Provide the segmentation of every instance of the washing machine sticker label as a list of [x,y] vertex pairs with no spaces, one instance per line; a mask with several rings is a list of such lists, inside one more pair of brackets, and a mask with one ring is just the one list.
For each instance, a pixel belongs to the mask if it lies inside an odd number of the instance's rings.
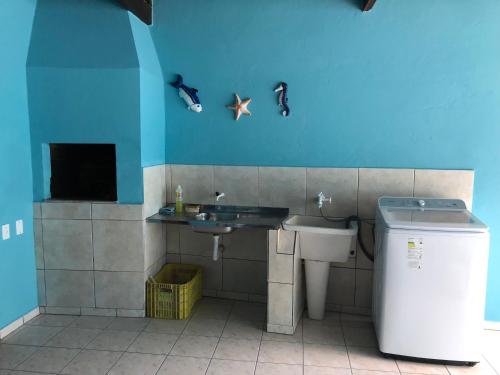
[[408,240],[407,253],[408,267],[412,269],[418,269],[416,270],[422,269],[422,265],[423,257],[424,250],[423,239],[419,238],[409,238]]

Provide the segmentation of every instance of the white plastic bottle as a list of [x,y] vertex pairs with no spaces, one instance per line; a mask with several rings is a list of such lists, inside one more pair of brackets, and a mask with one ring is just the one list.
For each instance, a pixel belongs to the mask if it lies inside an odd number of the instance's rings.
[[176,191],[176,198],[175,202],[176,206],[176,213],[182,213],[184,208],[183,197],[183,193],[182,186],[180,185],[178,185]]

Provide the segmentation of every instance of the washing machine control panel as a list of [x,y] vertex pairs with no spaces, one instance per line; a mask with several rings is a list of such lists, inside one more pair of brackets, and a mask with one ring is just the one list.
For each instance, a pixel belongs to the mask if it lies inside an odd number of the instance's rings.
[[401,197],[380,197],[379,200],[379,207],[396,208],[405,208],[426,209],[430,209],[437,210],[435,209],[454,210],[465,210],[466,208],[465,204],[462,200],[456,199],[425,198]]

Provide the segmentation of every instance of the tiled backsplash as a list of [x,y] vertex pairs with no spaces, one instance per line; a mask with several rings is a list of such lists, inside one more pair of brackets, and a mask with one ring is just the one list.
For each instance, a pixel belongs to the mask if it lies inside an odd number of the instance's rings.
[[148,276],[156,271],[165,261],[165,231],[162,225],[147,224],[144,220],[143,205],[123,205],[85,202],[46,202],[34,204],[37,270],[39,293],[39,303],[47,312],[96,315],[144,316],[144,283]]
[[[173,202],[175,187],[182,184],[186,203],[215,203],[215,190],[227,194],[219,204],[273,206],[290,207],[291,213],[320,216],[315,200],[320,191],[333,198],[332,203],[323,209],[327,215],[337,217],[356,215],[369,220],[374,218],[377,198],[382,195],[405,196],[451,197],[463,199],[471,209],[474,171],[445,171],[402,169],[251,167],[174,165],[161,165],[144,169],[144,205],[135,205],[71,202],[51,202],[35,204],[35,232],[40,303],[47,311],[65,313],[139,315],[144,313],[144,282],[149,275],[154,274],[165,261],[201,264],[204,268],[204,289],[206,294],[238,299],[265,300],[268,291],[267,232],[263,230],[239,230],[222,238],[225,249],[221,258],[215,263],[211,258],[212,236],[192,232],[188,226],[151,224],[143,220],[153,214],[168,201]],[[369,313],[371,297],[372,264],[358,248],[357,257],[344,264],[332,264],[328,294],[328,309]],[[372,251],[371,231],[369,225],[363,225],[362,234],[369,251]]]
[[[474,172],[469,170],[430,170],[408,169],[340,168],[245,167],[231,166],[180,165],[165,165],[166,199],[171,203],[174,199],[176,185],[182,185],[186,202],[215,204],[215,191],[223,192],[227,195],[218,204],[289,207],[292,214],[320,216],[315,199],[320,191],[332,197],[332,204],[324,205],[324,213],[329,216],[342,217],[357,215],[364,219],[373,220],[378,197],[383,195],[396,196],[419,196],[463,199],[470,210],[472,204]],[[328,292],[328,309],[335,310],[362,312],[370,313],[371,303],[372,264],[358,247],[357,255],[344,264],[332,264]],[[228,280],[224,278],[226,267],[234,267],[233,262],[225,262],[226,257],[231,259],[234,249],[226,249],[222,261],[213,265],[209,254],[183,255],[181,251],[171,244],[168,248],[168,258],[172,261],[195,261],[206,266],[206,279],[210,280],[209,289],[222,286],[218,294],[223,295],[225,288],[230,288]],[[252,254],[242,255],[238,262],[249,261],[246,265],[256,272],[247,283],[262,277],[260,269],[251,258]],[[364,241],[371,253],[373,247],[370,226],[365,224],[361,228]],[[203,235],[191,237],[192,244],[185,244],[187,252],[199,245],[210,248],[208,243],[203,244]],[[224,237],[224,243],[234,236],[236,232]],[[255,249],[256,253],[262,254],[264,250]],[[167,229],[167,240],[171,241]],[[245,278],[243,272],[238,278]]]

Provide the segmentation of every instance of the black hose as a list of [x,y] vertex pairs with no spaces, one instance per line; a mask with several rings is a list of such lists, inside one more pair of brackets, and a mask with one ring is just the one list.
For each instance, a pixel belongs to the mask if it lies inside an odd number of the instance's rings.
[[364,223],[372,226],[372,231],[373,242],[375,242],[375,235],[374,233],[375,225],[355,215],[350,216],[346,218],[331,218],[324,215],[322,208],[320,208],[321,216],[326,220],[332,222],[345,222],[346,228],[349,228],[351,222],[356,221],[358,225],[357,237],[360,247],[364,254],[370,261],[374,262],[374,255],[369,253],[363,241],[361,234],[361,227],[362,223]]

